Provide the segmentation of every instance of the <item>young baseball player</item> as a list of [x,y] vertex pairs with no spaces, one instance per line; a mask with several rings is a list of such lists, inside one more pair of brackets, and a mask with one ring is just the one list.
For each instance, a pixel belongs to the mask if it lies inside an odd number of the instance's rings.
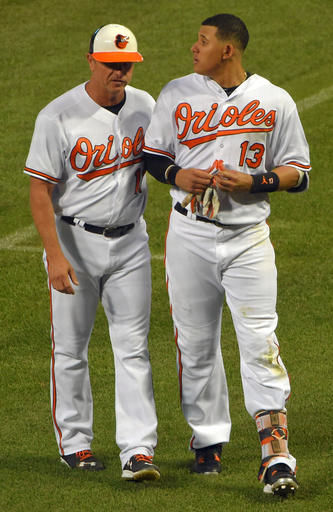
[[228,14],[220,14],[205,20],[200,28],[197,42],[192,46],[194,73],[172,81],[166,85],[159,96],[145,140],[146,165],[150,173],[163,183],[171,184],[172,209],[166,243],[166,275],[175,333],[182,410],[192,431],[190,446],[195,452],[194,472],[205,474],[220,473],[222,446],[229,441],[231,425],[229,410],[227,385],[220,344],[222,305],[225,298],[231,312],[239,346],[242,380],[246,409],[256,423],[263,453],[258,478],[264,484],[264,492],[286,496],[297,489],[295,458],[289,453],[286,402],[290,393],[288,374],[280,356],[280,348],[275,332],[277,325],[276,302],[276,268],[266,220],[270,212],[269,195],[275,191],[301,192],[308,187],[309,151],[295,104],[288,93],[257,74],[250,74],[243,68],[242,59],[249,37],[245,24],[238,17]]
[[48,274],[51,305],[51,328],[52,346],[51,369],[51,396],[54,427],[62,462],[71,468],[98,471],[105,467],[91,452],[93,436],[93,405],[88,366],[88,347],[98,303],[102,303],[109,325],[109,331],[114,355],[115,381],[116,440],[119,447],[123,478],[129,480],[159,479],[159,468],[152,463],[157,437],[156,433],[157,423],[147,342],[150,318],[151,286],[150,252],[143,213],[146,202],[146,187],[142,152],[144,137],[155,102],[149,94],[128,85],[132,77],[134,63],[143,61],[134,34],[123,25],[109,24],[98,29],[91,38],[87,59],[91,72],[91,79],[67,92],[50,103],[38,115],[25,170],[31,177],[31,207],[33,218],[44,244],[44,262]]

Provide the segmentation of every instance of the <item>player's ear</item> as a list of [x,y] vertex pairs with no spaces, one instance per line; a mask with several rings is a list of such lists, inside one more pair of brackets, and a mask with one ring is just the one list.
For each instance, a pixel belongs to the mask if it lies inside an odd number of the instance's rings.
[[87,53],[86,56],[91,72],[93,72],[95,65],[95,61],[91,54],[89,53]]
[[221,60],[225,60],[229,59],[234,55],[235,51],[235,49],[232,43],[227,43],[223,46],[222,51],[222,53]]

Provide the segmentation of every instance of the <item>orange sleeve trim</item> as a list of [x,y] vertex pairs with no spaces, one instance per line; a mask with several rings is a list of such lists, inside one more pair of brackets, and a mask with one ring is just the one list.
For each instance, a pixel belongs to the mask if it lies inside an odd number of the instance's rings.
[[154,148],[149,147],[145,145],[143,148],[144,151],[152,153],[159,154],[166,156],[174,160],[175,156],[175,155],[169,152],[161,150]]
[[300,162],[295,161],[291,161],[284,165],[287,165],[296,166],[301,168],[305,170],[309,170],[311,169],[311,165],[306,165],[298,163]]
[[24,171],[27,173],[33,176],[38,178],[42,178],[50,181],[53,183],[59,183],[61,180],[42,172],[26,167],[25,166]]

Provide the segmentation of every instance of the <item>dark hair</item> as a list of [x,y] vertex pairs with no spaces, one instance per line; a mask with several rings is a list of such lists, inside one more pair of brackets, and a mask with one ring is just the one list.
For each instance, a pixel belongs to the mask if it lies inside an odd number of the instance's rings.
[[246,26],[244,22],[239,18],[231,14],[218,14],[208,18],[202,22],[202,25],[214,26],[218,28],[217,35],[220,39],[231,38],[238,42],[242,50],[246,49],[249,39],[249,34]]
[[104,25],[101,26],[95,30],[96,31],[92,34],[89,45],[89,53],[91,54],[93,53],[94,43],[95,38],[97,34]]

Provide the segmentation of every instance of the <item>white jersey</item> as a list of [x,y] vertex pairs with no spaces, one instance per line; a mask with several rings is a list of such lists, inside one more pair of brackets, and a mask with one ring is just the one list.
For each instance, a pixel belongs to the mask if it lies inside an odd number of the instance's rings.
[[[183,168],[190,168],[208,169],[216,159],[223,160],[225,168],[251,174],[260,174],[280,166],[290,165],[303,171],[310,171],[309,149],[299,117],[295,103],[287,92],[271,83],[266,79],[256,74],[252,75],[228,96],[220,85],[208,77],[194,73],[172,81],[164,87],[157,101],[150,125],[146,133],[144,150],[148,153],[167,156],[174,160],[176,164]],[[215,220],[227,225],[248,225],[257,224],[269,216],[270,210],[268,194],[253,194],[246,192],[225,193],[218,190],[221,206]],[[174,203],[182,201],[187,193],[173,186],[170,192]]]
[[37,117],[29,154],[26,162],[25,173],[56,185],[53,196],[53,205],[56,214],[75,217],[92,224],[100,226],[119,226],[135,222],[143,213],[146,201],[146,187],[142,154],[145,133],[156,101],[146,92],[126,85],[126,101],[117,115],[98,105],[88,94],[85,89],[85,84],[81,84],[53,101],[42,110]]

